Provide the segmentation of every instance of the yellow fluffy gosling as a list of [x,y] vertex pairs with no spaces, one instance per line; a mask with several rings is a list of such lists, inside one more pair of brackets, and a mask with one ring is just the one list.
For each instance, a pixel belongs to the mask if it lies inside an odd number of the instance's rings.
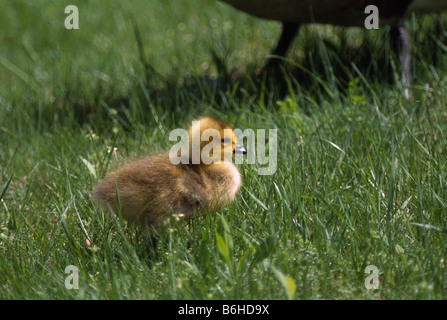
[[[145,157],[127,164],[111,173],[97,184],[92,193],[93,200],[105,208],[109,208],[114,212],[130,222],[140,224],[158,229],[173,215],[185,219],[192,218],[194,212],[200,213],[214,211],[231,203],[234,199],[241,185],[241,177],[237,168],[232,162],[224,161],[224,155],[239,153],[246,153],[245,149],[236,143],[235,135],[227,123],[212,117],[205,117],[194,123],[188,132],[189,140],[189,156],[183,157],[184,163],[173,164],[168,153]],[[215,129],[219,136],[201,141],[202,134],[208,129]],[[194,145],[193,137],[197,137],[199,133],[200,144]]]

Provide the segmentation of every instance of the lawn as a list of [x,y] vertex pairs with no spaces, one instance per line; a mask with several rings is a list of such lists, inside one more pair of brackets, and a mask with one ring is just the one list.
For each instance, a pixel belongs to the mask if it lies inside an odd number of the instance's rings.
[[[0,15],[0,299],[447,299],[447,48],[445,15],[427,16],[407,21],[413,43],[413,101],[407,104],[399,78],[399,65],[391,49],[385,25],[378,30],[345,29],[328,26],[303,26],[287,58],[287,67],[277,79],[259,73],[280,32],[280,23],[256,19],[214,0],[71,1],[79,10],[79,30],[67,30],[64,26],[66,4],[56,0],[5,0]],[[160,241],[155,252],[151,251],[149,231],[128,224],[91,203],[89,195],[96,182],[125,159],[170,150],[169,131],[187,127],[202,114],[215,114],[240,129],[277,129],[277,168],[273,175],[260,175],[258,170],[266,164],[245,162],[239,166],[244,182],[240,192],[231,206],[173,227]]]

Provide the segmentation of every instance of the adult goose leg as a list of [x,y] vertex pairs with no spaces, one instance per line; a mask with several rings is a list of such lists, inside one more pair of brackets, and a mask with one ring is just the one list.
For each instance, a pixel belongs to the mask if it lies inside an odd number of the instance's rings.
[[393,48],[398,55],[400,61],[402,82],[405,87],[404,92],[407,102],[410,103],[412,99],[411,94],[409,87],[411,83],[411,43],[410,39],[409,34],[406,28],[402,26],[393,26],[391,29],[391,37],[393,44]]
[[[276,47],[271,53],[271,55],[284,57],[286,53],[298,31],[299,23],[294,23],[282,22],[282,32],[280,38]],[[273,68],[278,68],[280,61],[277,57],[271,57],[268,61],[264,68],[266,71]]]

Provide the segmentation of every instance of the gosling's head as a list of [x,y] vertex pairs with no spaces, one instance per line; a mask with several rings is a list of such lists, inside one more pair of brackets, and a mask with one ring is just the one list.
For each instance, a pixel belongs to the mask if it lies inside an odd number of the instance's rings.
[[189,131],[190,163],[198,163],[203,164],[220,163],[224,161],[228,161],[231,162],[231,157],[237,153],[247,153],[246,149],[236,142],[236,137],[231,127],[226,123],[221,120],[214,117],[205,117],[195,121],[194,121]]

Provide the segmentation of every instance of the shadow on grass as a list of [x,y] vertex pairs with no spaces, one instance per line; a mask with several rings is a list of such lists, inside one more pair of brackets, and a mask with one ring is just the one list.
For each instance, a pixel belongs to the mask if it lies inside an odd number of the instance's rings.
[[[74,120],[81,124],[111,117],[125,128],[131,128],[132,124],[128,117],[129,110],[138,106],[138,117],[142,123],[152,123],[158,113],[171,118],[174,124],[186,115],[190,117],[209,109],[224,113],[236,109],[235,105],[228,102],[228,96],[235,99],[245,99],[249,96],[272,101],[278,101],[297,89],[318,101],[335,92],[340,100],[346,95],[350,82],[357,78],[363,78],[364,91],[367,95],[371,88],[380,91],[385,88],[402,88],[400,81],[400,67],[399,62],[393,50],[389,33],[389,27],[384,27],[379,30],[350,29],[335,27],[325,27],[322,34],[321,29],[312,25],[303,26],[287,58],[276,57],[281,60],[278,69],[265,71],[257,69],[254,65],[238,66],[229,66],[228,59],[213,48],[210,48],[210,60],[214,63],[219,75],[213,78],[199,76],[180,79],[173,75],[162,75],[158,73],[155,66],[150,64],[144,54],[145,50],[137,23],[133,21],[134,34],[139,54],[139,66],[142,74],[130,80],[130,84],[127,94],[121,95],[111,89],[98,88],[95,96],[88,99],[77,98],[68,85],[64,103],[73,113]],[[417,19],[408,24],[412,45],[412,63],[413,85],[419,81],[419,66],[421,62],[435,66],[440,63],[447,50],[446,17],[437,15],[433,17]],[[244,105],[250,111],[257,111],[254,103]]]

